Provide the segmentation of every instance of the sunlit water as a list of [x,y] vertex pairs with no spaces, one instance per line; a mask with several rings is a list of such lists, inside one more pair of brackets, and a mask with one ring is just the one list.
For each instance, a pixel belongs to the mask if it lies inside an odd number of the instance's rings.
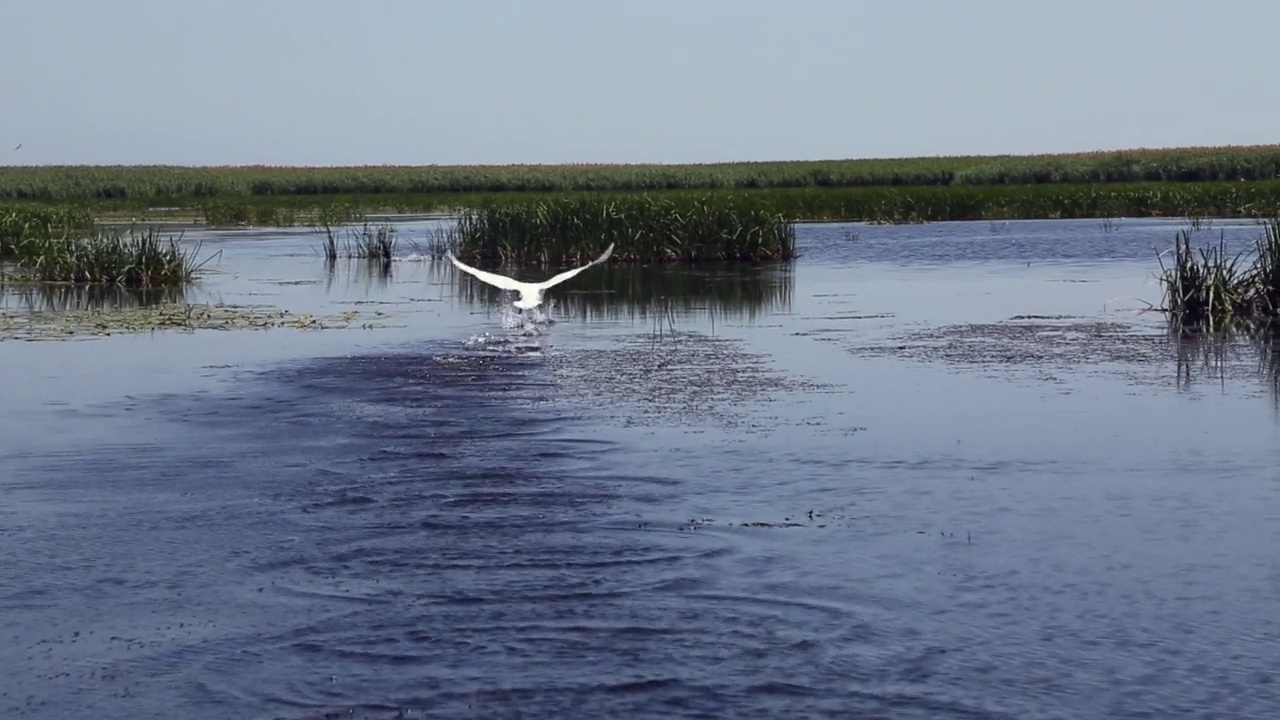
[[[896,227],[803,226],[794,268],[689,273],[594,269],[553,293],[552,323],[526,324],[501,297],[430,262],[395,262],[388,276],[344,261],[327,272],[307,232],[208,233],[202,249],[223,254],[192,300],[268,304],[298,312],[386,312],[400,328],[163,333],[62,342],[0,343],[7,379],[0,428],[0,711],[7,717],[109,718],[542,717],[1271,718],[1280,704],[1275,665],[1280,653],[1280,493],[1275,396],[1247,346],[1217,365],[1183,361],[1138,298],[1158,304],[1155,252],[1172,245],[1175,223],[1127,220],[1108,230],[1095,222],[970,223]],[[1035,344],[978,336],[968,355],[913,355],[911,333],[1007,323],[1015,316],[1074,316],[1063,323],[1121,323],[1135,340],[1087,340],[1042,358]],[[1222,222],[1200,238],[1248,242],[1260,228]]]

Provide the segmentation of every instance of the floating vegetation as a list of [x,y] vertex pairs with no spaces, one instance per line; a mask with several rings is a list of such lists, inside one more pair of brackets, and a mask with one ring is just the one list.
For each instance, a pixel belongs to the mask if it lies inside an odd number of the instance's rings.
[[198,330],[263,330],[277,328],[316,330],[347,328],[371,328],[390,327],[389,318],[382,310],[368,313],[352,310],[331,316],[302,315],[267,307],[212,304],[203,305],[174,303],[152,305],[140,304],[127,307],[96,307],[52,311],[45,309],[9,309],[7,302],[0,312],[0,340],[39,340],[82,339],[115,334],[152,332],[164,330],[191,332]]
[[1071,317],[1017,316],[1006,321],[989,323],[970,323],[910,331],[876,341],[855,343],[847,347],[851,353],[867,356],[944,362],[957,365],[1032,368],[1042,370],[1066,370],[1075,367],[1091,368],[1101,364],[1136,365],[1170,359],[1170,341],[1166,334],[1141,326]]
[[[773,432],[784,423],[776,422],[752,424],[744,405],[775,400],[779,394],[798,390],[838,392],[833,386],[791,377],[771,366],[767,357],[748,351],[742,342],[694,332],[678,331],[664,334],[662,338],[635,336],[619,337],[611,346],[547,355],[547,365],[560,382],[557,391],[568,396],[580,395],[585,406],[626,426],[671,427],[684,424],[711,424],[763,433]],[[846,428],[827,428],[839,432]]]
[[1229,325],[1268,323],[1280,315],[1280,221],[1273,220],[1265,226],[1265,232],[1255,243],[1252,261],[1245,264],[1245,253],[1228,254],[1223,233],[1218,244],[1193,250],[1190,243],[1191,231],[1179,231],[1173,253],[1173,262],[1166,267],[1163,258],[1158,256],[1161,269],[1160,282],[1164,289],[1164,310],[1182,327],[1214,329]]
[[713,261],[764,261],[789,259],[795,257],[795,232],[793,224],[747,195],[728,194],[687,196],[597,194],[488,206],[463,213],[456,226],[460,257],[469,262],[490,265],[554,265],[579,264],[595,258],[610,244],[617,244],[612,259],[623,263],[657,263]]
[[[1228,182],[1280,180],[1280,145],[1146,149],[1059,154],[715,163],[711,164],[614,164],[314,167],[50,166],[0,166],[0,200],[145,200],[192,198],[202,200],[213,216],[225,211],[217,202],[224,198],[303,197],[342,195],[392,196],[396,195],[485,192],[644,191],[680,189],[719,189],[1096,184],[1142,182]],[[232,213],[220,217],[231,222]]]

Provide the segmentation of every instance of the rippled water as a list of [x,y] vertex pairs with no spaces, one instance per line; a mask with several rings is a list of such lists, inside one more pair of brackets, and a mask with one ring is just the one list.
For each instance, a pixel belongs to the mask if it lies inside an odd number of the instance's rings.
[[[1264,351],[1242,341],[1221,356],[1186,348],[1127,295],[1157,302],[1154,251],[1172,245],[1174,223],[1123,220],[1117,230],[1094,222],[974,223],[896,227],[804,226],[795,267],[672,273],[605,268],[556,296],[555,323],[539,336],[506,327],[500,298],[431,263],[396,263],[388,276],[350,264],[326,272],[304,232],[214,233],[203,240],[224,256],[195,299],[268,303],[300,312],[384,311],[401,327],[375,330],[155,333],[66,342],[0,343],[11,380],[0,415],[0,706],[6,717],[139,718],[864,716],[901,718],[1272,717],[1280,702],[1274,667],[1280,652],[1280,521],[1276,399]],[[1218,224],[1234,243],[1247,242],[1258,227]]]

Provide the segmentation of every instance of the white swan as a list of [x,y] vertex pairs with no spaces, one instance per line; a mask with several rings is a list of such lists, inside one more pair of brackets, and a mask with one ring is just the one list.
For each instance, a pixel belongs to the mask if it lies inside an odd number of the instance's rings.
[[589,267],[606,261],[611,255],[615,244],[611,244],[598,258],[585,265],[566,271],[540,283],[521,282],[509,277],[480,270],[462,263],[450,251],[447,255],[456,267],[489,284],[504,290],[513,290],[519,292],[519,298],[512,303],[515,307],[522,310],[530,310],[541,304],[544,292],[551,287],[570,279]]

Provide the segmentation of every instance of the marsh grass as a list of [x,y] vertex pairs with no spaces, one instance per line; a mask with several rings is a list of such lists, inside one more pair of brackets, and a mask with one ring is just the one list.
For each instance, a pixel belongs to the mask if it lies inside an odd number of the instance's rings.
[[230,166],[222,167],[145,166],[0,166],[0,200],[145,200],[192,198],[207,204],[215,215],[223,211],[217,204],[227,198],[311,197],[354,194],[388,197],[397,195],[484,192],[645,191],[681,189],[716,189],[1043,185],[1148,182],[1215,182],[1229,184],[1280,179],[1280,145],[1122,150],[1060,154],[886,158],[679,164],[612,164],[311,167]]
[[390,263],[396,250],[398,229],[392,224],[388,223],[372,226],[366,222],[359,226],[342,228],[343,239],[341,252],[339,241],[339,230],[326,223],[317,230],[323,234],[321,242],[322,252],[327,262],[332,263],[340,256],[349,258]]
[[80,207],[27,206],[0,207],[0,262],[14,260],[35,250],[39,244],[51,238],[62,237],[91,230],[94,225],[93,216],[88,210]]
[[1161,269],[1159,278],[1165,293],[1165,309],[1181,328],[1212,331],[1270,322],[1280,316],[1280,219],[1266,223],[1264,234],[1255,241],[1252,259],[1246,263],[1246,252],[1232,254],[1226,249],[1225,234],[1220,234],[1218,244],[1192,249],[1190,230],[1180,230],[1173,250],[1173,262],[1166,266],[1163,257],[1157,256]]
[[676,198],[654,194],[628,195],[598,194],[487,206],[460,215],[456,227],[459,256],[476,263],[518,265],[564,265],[588,262],[613,243],[616,247],[611,260],[624,263],[654,263],[724,261],[736,262],[785,260],[795,257],[795,228],[785,217],[748,197],[731,194],[712,194]]
[[175,238],[162,238],[155,228],[136,233],[131,229],[127,235],[117,231],[100,231],[94,234],[50,239],[32,244],[18,259],[16,277],[31,281],[108,284],[132,288],[184,284],[191,281],[208,260],[198,261],[199,243],[190,249],[183,249]]
[[[1126,182],[965,185],[896,185],[769,187],[733,189],[662,189],[647,191],[528,190],[520,192],[309,195],[262,195],[208,199],[174,198],[158,209],[154,200],[136,199],[93,200],[89,207],[97,217],[141,220],[150,218],[204,220],[212,226],[229,225],[292,226],[346,225],[364,222],[369,212],[455,215],[471,209],[557,201],[608,194],[615,196],[657,195],[679,203],[712,195],[737,197],[793,221],[860,221],[881,224],[912,224],[932,221],[1176,217],[1252,218],[1263,219],[1280,216],[1280,181],[1261,180],[1253,182]],[[56,202],[25,203],[33,207],[62,207]]]

